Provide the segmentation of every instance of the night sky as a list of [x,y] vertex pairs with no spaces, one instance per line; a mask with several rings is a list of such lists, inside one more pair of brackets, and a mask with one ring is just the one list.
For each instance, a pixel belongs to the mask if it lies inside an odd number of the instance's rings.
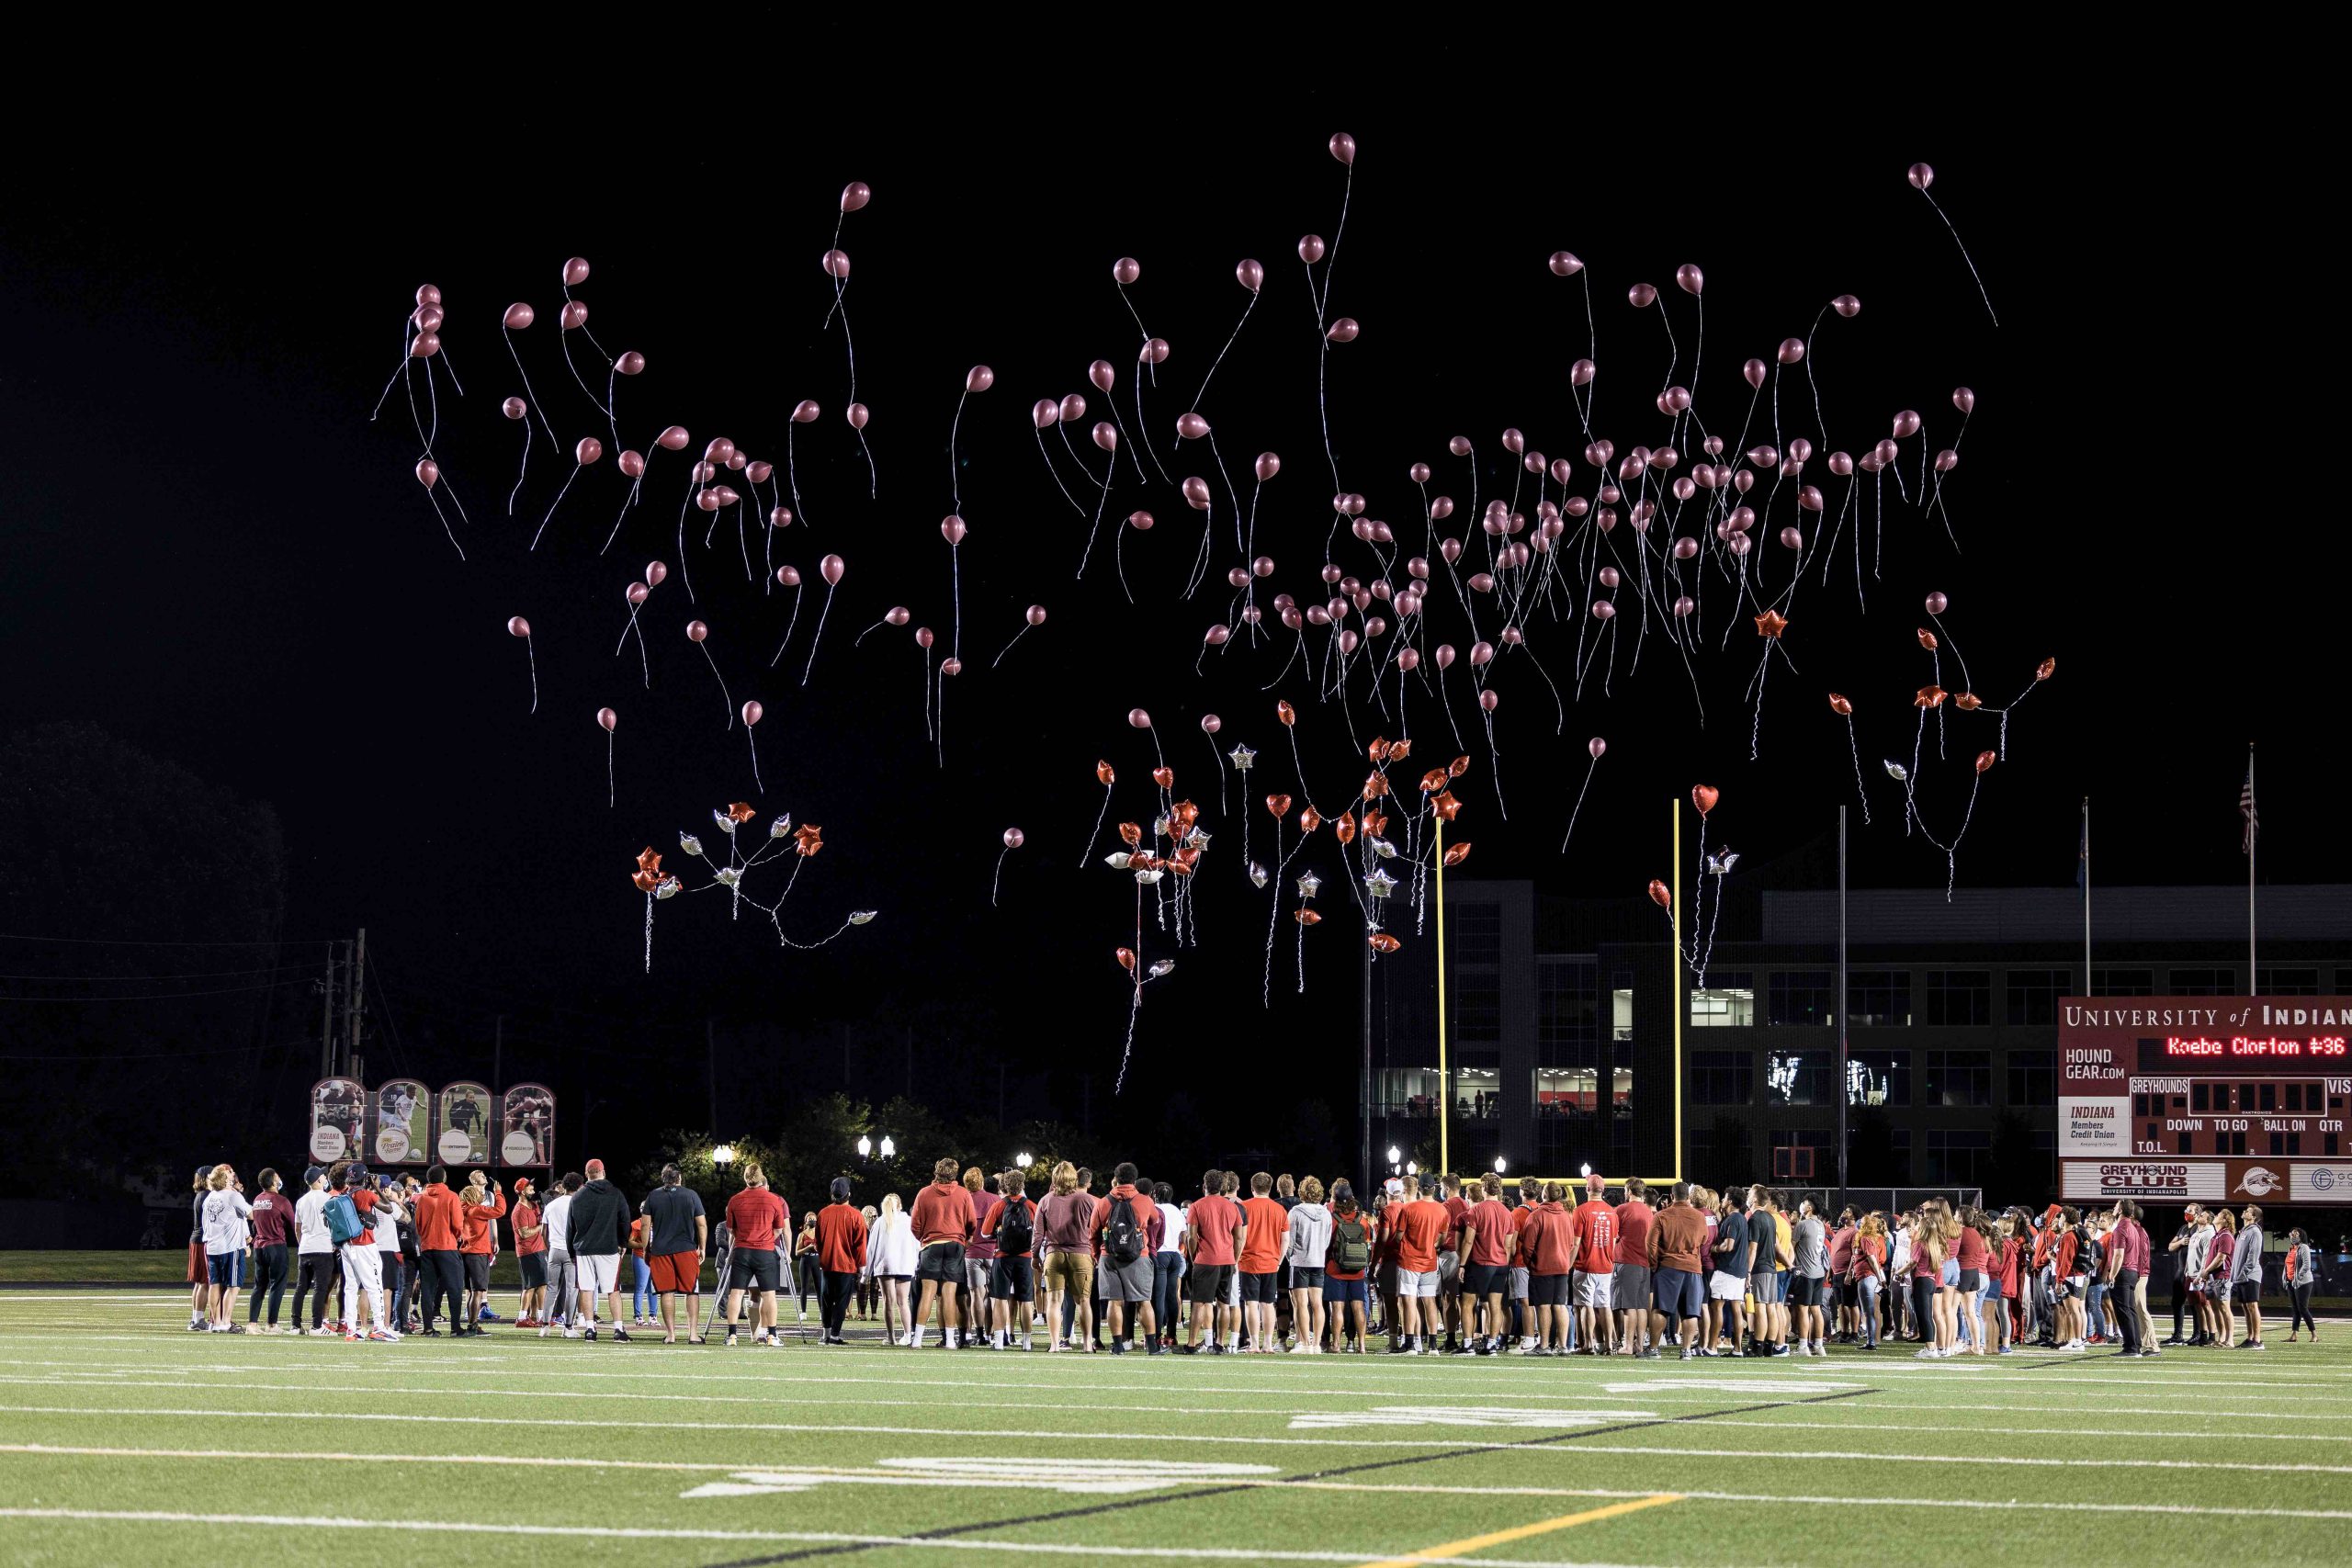
[[[1279,562],[1265,591],[1319,597],[1331,489],[1316,418],[1317,340],[1296,243],[1335,233],[1345,171],[1324,148],[1334,130],[1358,139],[1330,313],[1363,321],[1363,337],[1331,352],[1329,408],[1342,480],[1418,554],[1424,537],[1408,463],[1457,502],[1447,531],[1478,537],[1450,435],[1475,442],[1482,504],[1515,476],[1498,435],[1577,461],[1576,489],[1595,482],[1567,393],[1568,363],[1589,352],[1584,282],[1544,265],[1565,246],[1588,263],[1600,366],[1594,428],[1623,450],[1665,440],[1659,310],[1634,310],[1626,289],[1661,288],[1688,385],[1694,302],[1672,286],[1679,264],[1707,272],[1700,400],[1735,434],[1749,405],[1738,365],[1803,334],[1832,294],[1864,302],[1820,322],[1815,360],[1830,444],[1859,453],[1899,408],[1948,446],[1971,386],[1978,405],[1945,494],[1958,538],[1891,505],[1856,605],[1852,521],[1827,584],[1808,575],[1765,693],[1758,758],[1742,702],[1760,644],[1745,619],[1724,646],[1723,579],[1710,586],[1698,694],[1654,626],[1637,674],[1624,615],[1609,694],[1573,691],[1580,586],[1529,641],[1571,702],[1558,735],[1552,695],[1522,652],[1497,665],[1503,822],[1458,663],[1448,677],[1474,764],[1458,835],[1476,841],[1465,872],[1621,899],[1666,869],[1665,801],[1707,781],[1724,791],[1713,830],[1763,869],[1832,827],[1855,788],[1837,689],[1855,703],[1876,823],[1854,850],[1859,885],[1939,886],[1942,855],[1905,836],[1880,765],[1909,757],[1912,692],[1929,678],[1913,634],[1930,590],[1951,596],[1945,625],[1991,702],[2007,701],[2053,655],[2059,673],[2018,712],[1970,828],[1962,885],[2065,884],[2091,797],[2101,883],[2226,882],[2242,876],[2236,797],[2249,739],[2259,741],[2266,880],[2331,881],[2352,872],[2334,823],[2333,528],[2266,479],[2293,430],[2324,428],[2247,389],[2259,350],[2237,333],[2289,329],[2220,300],[2279,263],[2286,240],[2254,228],[2201,229],[2193,258],[2161,238],[2175,168],[2152,146],[2129,173],[1973,133],[1932,91],[1893,114],[1773,101],[1651,130],[1655,108],[1506,122],[1478,114],[1372,111],[1340,91],[1199,111],[1076,116],[1003,102],[885,128],[795,92],[758,136],[716,88],[653,134],[590,113],[503,107],[405,116],[399,126],[318,105],[318,118],[175,134],[135,168],[71,155],[24,175],[0,234],[0,421],[6,421],[6,728],[80,719],[271,805],[289,840],[288,938],[340,936],[365,923],[402,1046],[397,1064],[435,1080],[486,1069],[492,1016],[510,1016],[511,1078],[592,1061],[606,1091],[699,1081],[702,1020],[923,1032],[928,1096],[951,1109],[993,1108],[997,1063],[1050,1071],[1016,1111],[1146,1125],[1159,1096],[1353,1101],[1353,909],[1335,887],[1309,934],[1306,996],[1258,1001],[1268,899],[1245,880],[1198,718],[1261,751],[1252,795],[1300,791],[1272,713],[1286,695],[1299,709],[1314,795],[1339,800],[1362,775],[1338,706],[1296,669],[1272,691],[1289,634],[1194,677],[1238,555],[1204,442],[1173,449],[1172,427],[1249,299],[1232,275],[1255,257],[1267,283],[1201,407],[1245,504],[1256,453],[1279,452],[1258,547]],[[1203,945],[1150,990],[1125,1122],[1106,1109],[1128,1005],[1111,950],[1131,938],[1131,886],[1092,861],[1099,756],[1120,770],[1111,817],[1149,820],[1151,739],[1126,726],[1131,706],[1217,835],[1200,875]],[[785,953],[713,897],[662,907],[651,975],[631,857],[745,798],[823,826],[827,844],[788,906],[803,939],[865,907],[876,922],[819,953]],[[1046,478],[1028,409],[1082,391],[1089,360],[1115,366],[1131,437],[1137,332],[1109,276],[1114,258],[1142,261],[1139,310],[1175,346],[1146,397],[1148,435],[1170,475],[1210,478],[1210,576],[1188,604],[1180,595],[1202,526],[1170,483],[1136,487],[1126,450],[1083,581],[1072,581],[1087,527]],[[771,542],[810,584],[775,671],[789,596],[746,582],[730,519],[707,551],[690,512],[688,604],[673,534],[689,458],[722,434],[781,465],[789,412],[804,397],[824,407],[795,437],[801,520]],[[607,555],[624,486],[612,452],[572,487],[536,554],[525,550],[584,435],[612,438],[564,370],[558,270],[574,254],[605,349],[650,362],[618,389],[623,445],[684,424]],[[371,420],[414,289],[445,291],[437,455],[470,520],[460,562],[412,475],[416,434],[399,393]],[[910,628],[854,638],[893,604],[950,627],[948,427],[967,366],[986,363],[996,387],[966,408],[959,445],[965,672],[945,685],[945,767],[925,739],[921,657]],[[847,375],[840,330],[822,331],[830,242],[844,182],[868,182],[873,205],[849,219],[849,307],[879,500],[842,413]],[[523,428],[498,415],[521,385],[497,331],[503,309],[528,299],[540,314],[517,344],[565,450],[539,433],[510,518]],[[1948,834],[1993,723],[1954,719],[1951,755],[1923,785],[1928,825]],[[653,689],[614,657],[624,587],[650,558],[672,567],[644,616]],[[704,617],[733,702],[760,699],[756,795],[741,728],[681,628]],[[2001,323],[1993,328],[1951,234],[1903,176],[1925,158]],[[1455,753],[1444,716],[1425,694],[1408,708],[1418,771]],[[805,690],[798,673],[822,599],[817,559],[848,562]],[[1139,505],[1159,520],[1123,548],[1133,604],[1105,558],[1115,520]],[[1802,374],[1780,383],[1785,433],[1819,436]],[[0,931],[38,935],[43,895],[8,889]],[[1611,745],[1563,856],[1588,738]],[[1468,648],[1442,576],[1426,641]],[[1751,559],[1777,589],[1785,496]],[[616,810],[594,716],[619,714]],[[1032,602],[1049,608],[998,671],[988,668]],[[1000,832],[1028,843],[1008,859],[1001,908],[988,907]],[[503,624],[529,617],[539,685],[536,717],[525,651]],[[1353,689],[1357,734],[1398,733]],[[1365,548],[1341,532],[1335,558],[1370,579]]]

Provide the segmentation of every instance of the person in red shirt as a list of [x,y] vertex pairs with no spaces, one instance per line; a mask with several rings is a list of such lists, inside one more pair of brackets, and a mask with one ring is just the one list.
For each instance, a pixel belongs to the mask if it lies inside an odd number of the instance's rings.
[[1521,1246],[1524,1230],[1543,1201],[1542,1184],[1532,1177],[1521,1179],[1519,1204],[1511,1210],[1511,1288],[1521,1353],[1534,1351],[1540,1341],[1536,1314],[1530,1300],[1530,1275]]
[[1200,1196],[1188,1210],[1183,1247],[1188,1265],[1185,1285],[1192,1310],[1191,1333],[1184,1353],[1198,1353],[1204,1334],[1207,1335],[1209,1353],[1222,1354],[1226,1335],[1234,1332],[1234,1310],[1225,1303],[1241,1248],[1247,1245],[1249,1228],[1240,1206],[1222,1195],[1224,1171],[1213,1168],[1204,1173]]
[[1440,1179],[1448,1224],[1441,1244],[1438,1263],[1441,1304],[1444,1319],[1446,1338],[1443,1348],[1447,1354],[1469,1353],[1464,1340],[1474,1330],[1474,1325],[1464,1322],[1465,1308],[1475,1312],[1475,1296],[1465,1304],[1462,1265],[1467,1260],[1462,1247],[1469,1212],[1476,1198],[1465,1198],[1464,1179],[1457,1174],[1448,1172]]
[[918,1348],[934,1301],[939,1304],[944,1342],[949,1348],[959,1348],[962,1319],[958,1307],[965,1281],[965,1248],[978,1225],[970,1193],[959,1183],[956,1161],[950,1156],[936,1162],[933,1180],[918,1194],[910,1212],[910,1224],[921,1249],[917,1269],[920,1295],[910,1345]]
[[1277,1287],[1281,1251],[1287,1230],[1287,1212],[1270,1195],[1273,1182],[1271,1173],[1261,1171],[1250,1177],[1251,1196],[1240,1204],[1249,1239],[1238,1257],[1244,1328],[1251,1353],[1271,1352],[1278,1348],[1275,1327]]
[[533,1185],[527,1175],[514,1178],[514,1197],[510,1216],[522,1286],[520,1308],[514,1326],[518,1328],[539,1326],[545,1300],[547,1240]]
[[[1157,1336],[1152,1299],[1159,1229],[1163,1224],[1155,1201],[1138,1185],[1138,1169],[1131,1161],[1116,1166],[1108,1195],[1092,1206],[1092,1249],[1098,1298],[1102,1302],[1111,1354],[1124,1354],[1138,1328],[1153,1355],[1161,1353]],[[1253,1253],[1260,1239],[1260,1226],[1252,1215],[1249,1235]],[[1283,1232],[1276,1228],[1273,1238],[1278,1248]]]
[[1566,1189],[1557,1182],[1544,1188],[1544,1201],[1533,1210],[1521,1233],[1521,1255],[1531,1274],[1530,1303],[1535,1315],[1539,1343],[1534,1354],[1566,1355],[1570,1307],[1568,1277],[1575,1261],[1576,1223],[1565,1206]]
[[[1030,1303],[1035,1292],[1034,1256],[1039,1235],[1038,1208],[1025,1197],[1026,1173],[1015,1168],[999,1177],[1002,1196],[981,1221],[981,1230],[995,1245],[989,1295],[993,1321],[991,1342],[995,1348],[1030,1349]],[[1011,1230],[1026,1231],[1026,1240],[1014,1239]]]
[[1491,1191],[1483,1180],[1465,1183],[1464,1195],[1471,1204],[1464,1224],[1464,1292],[1473,1309],[1484,1306],[1486,1333],[1476,1347],[1477,1354],[1493,1355],[1501,1352],[1507,1322],[1504,1310],[1510,1284],[1511,1247],[1514,1239],[1513,1214],[1498,1200],[1499,1184]]
[[423,1285],[423,1336],[436,1337],[439,1332],[434,1325],[437,1307],[446,1296],[453,1334],[464,1332],[462,1269],[458,1257],[463,1232],[462,1206],[455,1192],[446,1185],[446,1168],[436,1164],[427,1169],[427,1184],[418,1195],[415,1208]]
[[1421,1196],[1418,1175],[1404,1178],[1404,1202],[1388,1210],[1388,1223],[1396,1231],[1401,1337],[1392,1340],[1392,1352],[1430,1354],[1442,1325],[1439,1294],[1438,1252],[1452,1223],[1444,1205]]
[[987,1330],[990,1321],[989,1302],[997,1252],[992,1231],[986,1223],[990,1212],[1001,1200],[988,1190],[988,1175],[973,1165],[964,1171],[961,1180],[973,1203],[975,1225],[965,1249],[966,1273],[963,1298],[967,1330],[962,1338],[966,1348],[988,1348]]
[[1649,1266],[1650,1235],[1656,1217],[1646,1200],[1647,1189],[1645,1179],[1634,1177],[1624,1183],[1625,1200],[1614,1210],[1617,1239],[1612,1292],[1620,1354],[1655,1359],[1657,1341],[1663,1332],[1662,1319],[1652,1308]]
[[1583,1347],[1589,1355],[1609,1354],[1612,1331],[1613,1277],[1618,1253],[1618,1227],[1616,1211],[1605,1201],[1605,1179],[1599,1172],[1587,1175],[1587,1199],[1572,1214],[1578,1243],[1576,1269],[1581,1277],[1576,1288],[1576,1309]]
[[467,1290],[464,1326],[453,1331],[478,1337],[485,1333],[478,1320],[488,1298],[490,1266],[493,1249],[495,1222],[508,1212],[504,1193],[481,1171],[474,1172],[459,1195],[462,1232],[458,1247]]
[[789,1226],[789,1212],[783,1201],[768,1188],[762,1166],[754,1161],[744,1166],[745,1187],[728,1201],[727,1218],[731,1242],[723,1308],[727,1329],[726,1346],[736,1346],[742,1292],[749,1288],[760,1296],[754,1344],[780,1346],[782,1341],[773,1335],[781,1278],[777,1247],[779,1235]]
[[861,1270],[866,1265],[868,1228],[861,1213],[851,1201],[853,1187],[848,1177],[835,1177],[830,1187],[831,1202],[816,1213],[817,1260],[823,1279],[820,1300],[823,1344],[845,1345],[842,1331],[849,1302]]

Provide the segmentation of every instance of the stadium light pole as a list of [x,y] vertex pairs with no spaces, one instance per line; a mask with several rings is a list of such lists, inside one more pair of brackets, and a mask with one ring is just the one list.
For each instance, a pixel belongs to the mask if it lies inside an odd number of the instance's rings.
[[1836,995],[1835,998],[1838,1049],[1836,1132],[1836,1167],[1838,1207],[1841,1212],[1848,1201],[1848,1162],[1849,1086],[1849,955],[1847,904],[1848,862],[1847,807],[1840,803],[1838,815],[1838,932]]

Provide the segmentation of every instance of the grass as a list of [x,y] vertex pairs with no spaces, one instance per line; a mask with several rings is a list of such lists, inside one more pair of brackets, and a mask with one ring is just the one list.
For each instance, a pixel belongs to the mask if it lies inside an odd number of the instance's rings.
[[346,1552],[489,1562],[745,1564],[847,1557],[865,1568],[960,1562],[1286,1562],[1814,1565],[1913,1560],[1915,1541],[1971,1540],[2068,1566],[2200,1560],[2222,1539],[2233,1562],[2340,1564],[2352,1506],[2352,1325],[2329,1324],[2326,1342],[2243,1351],[2170,1351],[2158,1360],[2035,1355],[1929,1364],[1895,1351],[1765,1363],[1288,1356],[1158,1359],[789,1346],[782,1350],[575,1343],[499,1328],[483,1339],[376,1344],[186,1333],[184,1292],[0,1293],[0,1562],[215,1564],[226,1555]]

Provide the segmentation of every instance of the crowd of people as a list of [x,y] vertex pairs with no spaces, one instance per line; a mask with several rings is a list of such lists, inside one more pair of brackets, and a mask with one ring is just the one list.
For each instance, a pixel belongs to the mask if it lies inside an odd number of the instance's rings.
[[[304,1170],[299,1196],[266,1168],[251,1193],[228,1164],[196,1172],[189,1329],[379,1340],[483,1334],[503,1220],[520,1275],[517,1328],[587,1340],[660,1329],[662,1343],[782,1345],[781,1314],[816,1304],[819,1343],[844,1345],[849,1317],[879,1322],[884,1344],[956,1348],[1113,1354],[1364,1353],[1376,1337],[1390,1354],[1815,1357],[1906,1344],[1923,1359],[2110,1347],[2138,1358],[2175,1345],[2263,1350],[2263,1211],[2189,1207],[2170,1243],[2173,1334],[2159,1342],[2146,1296],[2156,1254],[2139,1203],[1992,1212],[1933,1198],[1905,1213],[1821,1209],[1762,1184],[1729,1190],[1628,1179],[1614,1204],[1600,1174],[1581,1183],[1391,1176],[1364,1199],[1349,1180],[1209,1169],[1187,1197],[1122,1163],[1099,1195],[1094,1172],[1059,1162],[1040,1193],[1020,1168],[990,1174],[944,1157],[910,1204],[892,1193],[861,1209],[845,1176],[799,1224],[754,1163],[716,1223],[675,1165],[633,1206],[595,1160],[541,1190],[525,1175],[508,1190],[479,1170],[453,1188],[444,1168],[385,1177],[353,1160]],[[2291,1309],[2288,1342],[2319,1332],[2309,1310],[2317,1257],[2303,1230],[2291,1229],[2279,1265]]]

